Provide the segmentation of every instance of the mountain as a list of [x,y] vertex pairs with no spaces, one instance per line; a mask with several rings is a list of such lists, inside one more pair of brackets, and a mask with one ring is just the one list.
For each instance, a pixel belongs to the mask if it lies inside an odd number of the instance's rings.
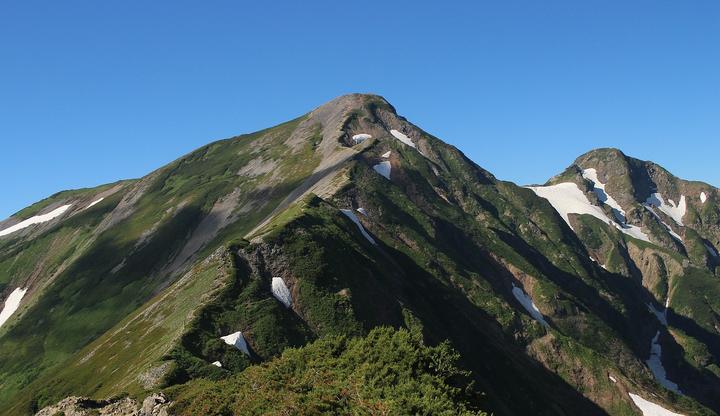
[[[67,399],[63,402],[122,407],[161,391],[168,397],[170,414],[215,414],[295,411],[343,413],[398,413],[403,407],[425,414],[475,413],[560,415],[649,414],[656,408],[681,414],[716,414],[720,409],[718,294],[720,231],[717,189],[705,184],[680,180],[655,164],[632,159],[613,149],[593,150],[543,186],[523,187],[497,179],[454,148],[405,120],[382,96],[355,94],[339,97],[296,119],[265,130],[211,143],[145,176],[96,188],[61,192],[27,208],[0,223],[0,299],[6,300],[0,319],[0,406],[11,415],[30,414],[70,396],[90,396],[93,400]],[[284,397],[278,409],[231,398]]]
[[[649,309],[656,315],[660,324],[653,338],[650,368],[664,387],[698,398],[717,411],[719,400],[717,381],[719,374],[720,341],[718,337],[720,304],[718,281],[720,274],[718,251],[720,244],[720,225],[718,214],[718,190],[705,183],[681,180],[656,164],[632,158],[615,149],[598,149],[581,156],[569,168],[542,187],[532,187],[539,195],[546,195],[586,247],[592,259],[609,271],[641,283],[647,294],[645,298]],[[590,215],[576,215],[571,212],[586,212]]]

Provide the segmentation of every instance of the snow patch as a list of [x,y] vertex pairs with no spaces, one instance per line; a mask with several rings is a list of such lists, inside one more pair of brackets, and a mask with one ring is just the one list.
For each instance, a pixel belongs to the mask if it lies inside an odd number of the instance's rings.
[[620,225],[614,225],[619,229],[626,234],[638,239],[650,242],[649,241],[649,237],[644,233],[642,231],[640,227],[633,225],[627,223],[626,215],[624,210],[616,200],[605,191],[605,184],[601,182],[598,178],[596,169],[592,168],[583,170],[582,176],[593,183],[593,192],[597,195],[598,200],[609,206],[615,218]]
[[702,192],[700,193],[700,197],[701,203],[705,204],[704,203],[706,202],[707,198],[706,194],[704,193],[706,192]]
[[104,200],[104,197],[102,197],[98,199],[89,204],[85,209],[88,209]]
[[[652,303],[648,303],[647,306],[650,312],[654,314],[658,320],[662,325],[667,326],[667,309],[666,309],[662,311],[658,310]],[[668,302],[666,299],[666,303]]]
[[680,242],[684,242],[683,241],[682,237],[670,228],[667,224],[663,222],[662,224],[666,227],[669,234],[678,241]]
[[626,222],[625,212],[617,201],[605,192],[605,184],[601,182],[598,178],[596,169],[592,168],[582,170],[582,176],[593,183],[593,190],[601,202],[611,207],[612,211],[618,222],[622,223]]
[[373,137],[369,134],[357,134],[352,137],[352,138],[354,142],[356,145],[361,143]]
[[279,301],[287,307],[291,307],[292,299],[291,294],[283,279],[279,277],[273,277],[272,279],[271,288],[273,296]]
[[667,379],[666,372],[661,361],[662,352],[661,347],[658,341],[660,333],[658,330],[651,343],[650,358],[645,362],[659,383],[667,389],[679,394],[682,394],[677,384]]
[[547,327],[549,326],[544,317],[532,300],[523,290],[522,288],[518,287],[513,283],[512,286],[513,287],[512,292],[514,296],[533,318],[542,324]]
[[681,236],[676,233],[668,224],[664,222],[660,216],[655,212],[651,205],[644,205],[647,210],[652,213],[655,218],[663,225],[671,236],[680,242],[684,244],[684,241]]
[[385,152],[385,153],[381,155],[384,158],[389,158],[391,154],[391,151],[389,151]]
[[616,381],[618,380],[611,375],[608,375],[609,379],[614,383],[618,382]]
[[373,166],[373,169],[379,174],[383,176],[387,179],[390,180],[391,168],[391,163],[388,161],[383,161]]
[[250,357],[250,353],[246,342],[242,334],[243,333],[239,331],[222,337],[220,338],[227,344],[235,347]]
[[350,220],[356,224],[361,233],[368,241],[374,245],[376,245],[375,241],[366,231],[362,225],[358,218],[352,210],[348,209],[341,209],[341,212],[347,216]]
[[397,130],[392,129],[390,132],[393,136],[405,144],[414,148],[416,148],[416,146],[409,137]]
[[673,219],[678,225],[683,226],[682,218],[685,214],[687,209],[685,196],[682,194],[678,205],[671,199],[669,199],[667,204],[660,193],[653,193],[647,199],[645,203],[648,205],[656,207],[661,211]]
[[222,364],[218,361],[215,361],[211,364],[220,368],[222,368]]
[[4,324],[18,308],[21,300],[24,296],[27,291],[27,288],[24,289],[20,288],[16,288],[7,298],[4,303],[4,307],[0,313],[0,327]]
[[69,204],[60,207],[46,214],[34,216],[23,221],[10,227],[0,231],[0,236],[4,236],[20,230],[32,225],[47,222],[61,215],[67,211],[73,204]]
[[617,228],[624,233],[633,237],[637,239],[645,241],[650,242],[649,236],[643,232],[641,228],[637,226],[628,224],[623,224],[621,225],[616,225]]
[[589,256],[590,260],[594,262],[604,269],[607,270],[608,270],[606,266],[607,265],[601,264],[591,256]]
[[569,182],[549,186],[529,187],[532,190],[539,196],[548,200],[568,225],[572,228],[569,219],[569,214],[586,214],[591,215],[607,223],[611,222],[602,209],[590,203],[586,196],[578,187],[575,183]]
[[527,187],[541,197],[547,199],[570,227],[572,229],[569,219],[569,214],[585,214],[593,216],[606,223],[614,226],[624,233],[638,239],[650,242],[649,237],[642,231],[640,227],[628,224],[619,224],[609,219],[605,213],[601,208],[590,203],[586,196],[575,183],[567,182],[549,186]]
[[356,209],[356,211],[364,215],[365,216],[367,216],[367,212],[364,208],[360,207]]
[[628,393],[634,403],[642,412],[643,416],[685,416],[671,411],[666,409],[659,405],[644,399],[638,395],[632,393]]

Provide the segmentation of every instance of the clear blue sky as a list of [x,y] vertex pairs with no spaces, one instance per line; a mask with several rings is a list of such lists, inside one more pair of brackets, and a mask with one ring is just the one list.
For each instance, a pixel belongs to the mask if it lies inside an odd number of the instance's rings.
[[144,174],[209,141],[259,129],[293,118],[336,96],[350,92],[371,92],[383,95],[413,122],[464,151],[468,156],[500,178],[523,184],[542,182],[565,167],[580,154],[594,147],[617,146],[632,156],[657,161],[681,177],[720,184],[720,2],[716,0],[558,1],[310,1],[41,1],[26,0],[0,2],[0,214],[2,218],[58,190],[90,186]]

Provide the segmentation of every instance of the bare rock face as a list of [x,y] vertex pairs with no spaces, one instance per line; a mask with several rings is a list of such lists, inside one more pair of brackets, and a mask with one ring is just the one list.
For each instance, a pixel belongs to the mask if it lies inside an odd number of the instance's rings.
[[36,416],[55,416],[59,414],[69,416],[169,416],[170,414],[168,410],[170,403],[163,393],[157,393],[148,397],[143,401],[142,406],[134,399],[129,398],[102,400],[94,400],[84,397],[71,396],[61,401],[54,405],[49,406],[36,413]]
[[165,395],[161,393],[157,393],[147,397],[143,402],[142,407],[140,411],[139,416],[167,416],[170,414],[168,412],[169,402]]
[[98,401],[83,397],[72,396],[62,400],[56,404],[45,408],[36,413],[36,416],[53,416],[59,414],[63,414],[67,416],[113,415],[132,416],[138,416],[137,402],[129,398],[120,399],[116,401]]

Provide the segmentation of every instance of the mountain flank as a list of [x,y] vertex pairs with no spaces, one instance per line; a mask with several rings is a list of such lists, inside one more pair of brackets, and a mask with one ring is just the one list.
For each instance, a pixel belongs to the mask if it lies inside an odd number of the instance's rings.
[[542,186],[525,187],[497,179],[456,149],[404,119],[382,96],[352,93],[337,98],[300,117],[268,129],[210,143],[141,178],[88,189],[60,192],[0,222],[0,301],[0,406],[10,415],[75,411],[143,411],[145,401],[163,397],[153,414],[369,413],[373,414],[710,415],[720,411],[720,212],[716,187],[679,179],[658,165],[630,157],[615,149],[593,149]]

